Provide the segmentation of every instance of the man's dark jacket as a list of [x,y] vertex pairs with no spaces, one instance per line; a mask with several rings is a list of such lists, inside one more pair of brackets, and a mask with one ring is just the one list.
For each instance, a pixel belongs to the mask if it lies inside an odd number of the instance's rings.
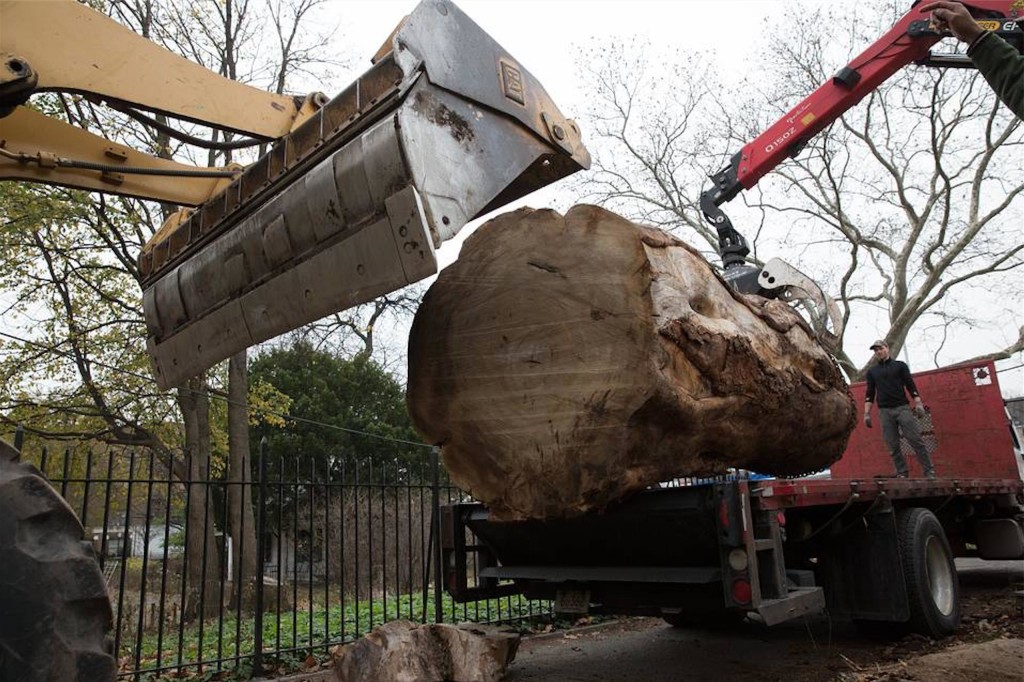
[[967,52],[973,63],[999,97],[1018,118],[1024,120],[1024,54],[1019,53],[1014,47],[997,35],[986,31],[973,41]]
[[877,403],[880,408],[891,408],[909,404],[906,394],[909,390],[911,397],[918,397],[918,392],[911,376],[907,365],[901,361],[890,358],[878,363],[868,371],[866,378],[866,402],[876,402],[877,391]]

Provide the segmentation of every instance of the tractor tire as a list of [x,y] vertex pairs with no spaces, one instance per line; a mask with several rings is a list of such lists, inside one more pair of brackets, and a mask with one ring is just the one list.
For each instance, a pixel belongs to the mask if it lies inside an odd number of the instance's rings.
[[930,510],[919,507],[899,510],[896,516],[896,530],[900,556],[909,602],[910,617],[909,622],[910,630],[934,638],[944,637],[953,634],[960,623],[960,599],[958,579],[952,553],[940,522]]
[[108,633],[112,626],[112,612],[105,582],[91,544],[83,539],[83,527],[70,507],[45,480],[34,466],[0,459],[0,682],[51,682],[57,680],[72,682],[107,682],[116,679],[116,663]]

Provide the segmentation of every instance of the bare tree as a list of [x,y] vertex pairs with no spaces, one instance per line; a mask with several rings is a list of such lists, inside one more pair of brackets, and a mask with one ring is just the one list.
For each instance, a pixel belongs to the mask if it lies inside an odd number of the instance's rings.
[[[397,361],[405,361],[404,335],[399,334],[402,348],[394,348],[396,333],[403,330],[417,309],[424,293],[425,287],[421,285],[412,285],[397,292],[383,296],[369,303],[336,313],[296,331],[293,336],[308,342],[316,349],[328,349],[337,354],[352,356],[360,354],[374,357],[382,367],[389,368]],[[382,328],[386,331],[382,342],[380,332]]]
[[636,40],[589,48],[578,61],[590,85],[591,102],[585,121],[594,161],[591,172],[577,177],[578,188],[587,198],[640,221],[666,230],[690,232],[702,240],[706,253],[713,253],[718,238],[701,216],[697,200],[708,171],[719,159],[706,150],[710,137],[702,120],[713,103],[713,78],[698,56],[675,50],[656,49],[648,43]]
[[[752,242],[795,263],[837,294],[845,320],[854,323],[873,308],[883,310],[889,323],[877,333],[888,338],[897,353],[910,335],[937,323],[950,331],[978,321],[979,301],[1020,295],[1019,275],[1024,247],[1020,239],[1024,128],[997,100],[977,73],[908,67],[893,77],[763,181],[758,189],[742,195],[746,206],[732,206],[746,220],[733,220]],[[721,167],[731,155],[827,79],[837,68],[883,34],[906,9],[887,2],[832,6],[826,15],[792,7],[785,18],[786,31],[775,31],[755,79],[726,95],[696,69],[688,82],[674,71],[671,91],[660,88],[628,59],[608,60],[590,72],[597,86],[592,123],[611,155],[598,155],[598,173],[585,188],[602,203],[635,208],[640,220],[694,234],[706,244],[716,243],[697,210],[697,199],[706,182],[696,176]],[[864,371],[842,350],[836,355],[851,377]],[[1021,349],[1017,339],[991,355],[1002,358]],[[660,113],[666,92],[671,92],[673,105]],[[720,153],[716,161],[708,158],[707,149]]]
[[[778,172],[785,191],[761,203],[765,209],[792,222],[808,217],[817,226],[830,228],[831,239],[846,244],[847,261],[838,281],[847,319],[857,301],[880,305],[887,311],[889,324],[884,333],[897,353],[916,324],[931,318],[957,320],[965,316],[956,299],[960,293],[968,306],[976,306],[975,286],[1013,292],[1023,260],[1019,228],[1024,169],[1019,148],[1024,144],[1024,128],[998,101],[977,73],[910,68],[903,71],[812,144],[810,149]],[[809,63],[807,52],[816,46],[798,40],[774,46],[786,64]],[[891,12],[850,22],[864,33],[880,34],[885,21],[895,19]],[[792,80],[828,77],[820,68],[789,69]],[[1013,352],[1013,343],[991,355]]]

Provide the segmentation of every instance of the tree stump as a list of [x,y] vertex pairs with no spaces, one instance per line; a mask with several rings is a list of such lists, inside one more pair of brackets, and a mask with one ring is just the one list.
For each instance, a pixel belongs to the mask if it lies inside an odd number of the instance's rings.
[[443,460],[455,483],[488,506],[494,519],[509,520],[569,517],[600,508],[633,492],[676,477],[714,475],[735,467],[775,475],[795,475],[822,469],[841,456],[856,420],[855,406],[841,372],[803,319],[786,303],[735,293],[696,250],[664,232],[635,224],[599,207],[579,205],[563,216],[551,210],[521,209],[490,220],[467,240],[457,262],[440,273],[419,307],[410,333],[408,403],[415,426],[433,443],[441,444]]

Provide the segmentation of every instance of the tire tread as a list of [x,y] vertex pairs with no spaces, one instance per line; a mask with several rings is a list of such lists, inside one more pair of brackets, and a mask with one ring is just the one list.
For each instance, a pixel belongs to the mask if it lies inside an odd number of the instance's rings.
[[0,461],[0,565],[0,601],[4,605],[6,627],[0,625],[0,679],[29,682],[63,680],[71,682],[106,682],[115,680],[116,664],[108,634],[112,626],[112,611],[104,579],[91,544],[84,540],[84,529],[71,508],[45,480],[40,472],[31,464]]

